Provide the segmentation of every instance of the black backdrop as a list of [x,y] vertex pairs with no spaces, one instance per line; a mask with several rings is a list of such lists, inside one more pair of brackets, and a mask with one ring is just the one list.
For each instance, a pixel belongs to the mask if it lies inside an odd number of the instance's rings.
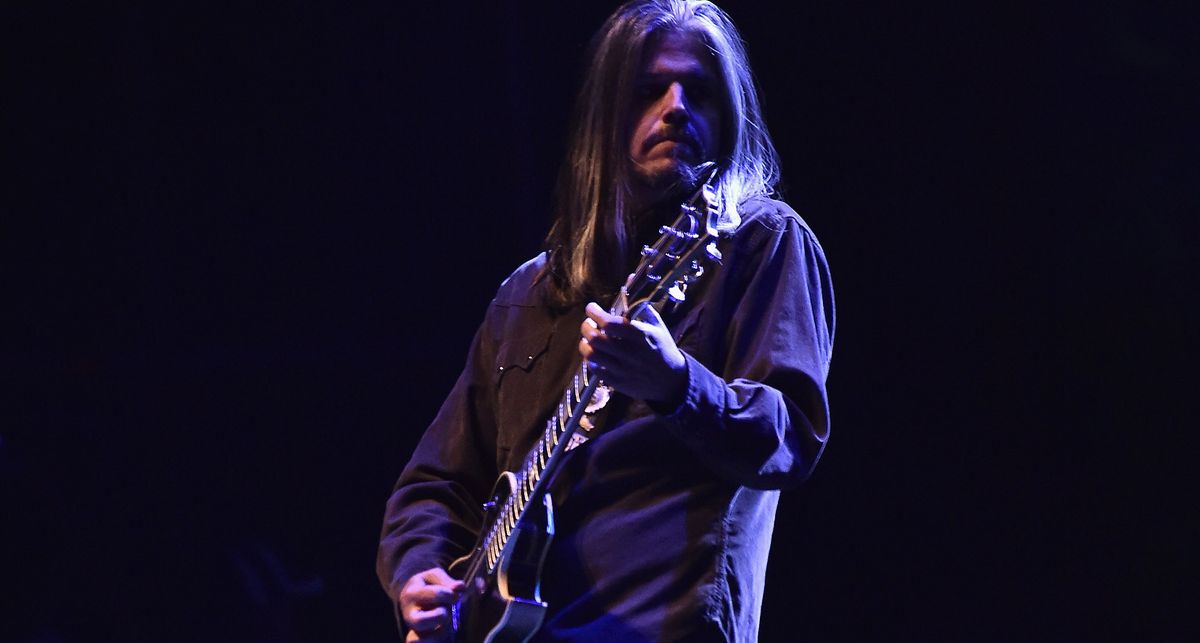
[[[459,370],[470,336],[499,280],[538,248],[584,44],[613,3],[144,3],[5,5],[5,269],[4,409],[0,435],[0,497],[5,544],[0,561],[0,641],[393,641],[391,612],[372,575],[377,526],[390,485]],[[831,389],[834,425],[827,453],[808,486],[783,496],[763,618],[763,641],[1154,640],[1196,631],[1184,593],[1195,574],[1180,567],[1197,538],[1186,453],[1196,442],[1184,402],[1194,387],[1196,226],[1200,202],[1195,106],[1200,77],[1186,50],[1194,21],[1184,11],[1122,1],[1080,10],[1022,2],[989,6],[727,2],[747,39],[785,168],[785,196],[819,233],[834,271],[840,316]]]

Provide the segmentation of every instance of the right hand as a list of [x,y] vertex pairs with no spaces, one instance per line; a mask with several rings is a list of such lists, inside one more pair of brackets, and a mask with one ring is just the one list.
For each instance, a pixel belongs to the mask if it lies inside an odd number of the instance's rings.
[[463,582],[452,578],[444,569],[438,567],[423,571],[411,577],[402,588],[399,597],[399,605],[402,618],[409,629],[405,642],[448,640],[450,633],[450,608],[462,594],[465,587]]

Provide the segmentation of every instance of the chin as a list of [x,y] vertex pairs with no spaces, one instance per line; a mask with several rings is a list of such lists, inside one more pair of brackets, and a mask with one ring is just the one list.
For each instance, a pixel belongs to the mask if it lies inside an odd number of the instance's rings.
[[697,179],[694,165],[690,160],[678,159],[673,159],[668,162],[654,164],[651,168],[641,167],[638,173],[646,187],[665,196],[669,193],[681,189],[689,189],[693,187]]

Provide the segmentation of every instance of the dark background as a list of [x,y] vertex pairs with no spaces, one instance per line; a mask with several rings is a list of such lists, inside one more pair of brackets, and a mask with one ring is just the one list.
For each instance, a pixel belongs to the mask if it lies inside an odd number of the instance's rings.
[[[0,425],[0,640],[34,643],[89,641],[394,641],[391,611],[372,570],[378,526],[390,485],[458,372],[472,333],[499,281],[538,249],[584,44],[615,3],[505,3],[21,3],[3,8],[4,288],[3,419]],[[762,624],[764,641],[1171,640],[1195,635],[1193,571],[1181,567],[1197,540],[1193,478],[1196,294],[1200,71],[1189,57],[1196,19],[1183,7],[1132,2],[943,4],[730,2],[763,88],[767,118],[785,163],[785,195],[822,238],[837,286],[839,327],[832,378],[833,436],[812,481],[781,502]]]

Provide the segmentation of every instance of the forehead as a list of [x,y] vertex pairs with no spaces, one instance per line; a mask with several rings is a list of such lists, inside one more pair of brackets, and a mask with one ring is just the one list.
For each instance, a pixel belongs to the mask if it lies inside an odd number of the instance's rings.
[[712,51],[700,35],[685,31],[669,31],[654,35],[647,44],[643,57],[640,71],[642,75],[680,75],[713,77],[717,75],[716,62]]

